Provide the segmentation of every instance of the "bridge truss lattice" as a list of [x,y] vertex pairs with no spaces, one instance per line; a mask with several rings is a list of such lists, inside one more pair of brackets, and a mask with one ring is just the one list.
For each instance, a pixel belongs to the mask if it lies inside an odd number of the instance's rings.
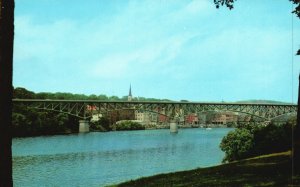
[[141,111],[149,111],[162,114],[174,119],[184,116],[191,113],[199,113],[209,111],[227,111],[248,114],[262,119],[267,121],[286,114],[297,113],[297,105],[291,104],[278,104],[256,103],[211,103],[189,102],[168,102],[146,101],[109,101],[87,100],[50,100],[28,99],[13,99],[13,104],[21,104],[31,108],[54,111],[71,115],[84,119],[90,118],[93,113],[105,114],[109,111],[129,109]]

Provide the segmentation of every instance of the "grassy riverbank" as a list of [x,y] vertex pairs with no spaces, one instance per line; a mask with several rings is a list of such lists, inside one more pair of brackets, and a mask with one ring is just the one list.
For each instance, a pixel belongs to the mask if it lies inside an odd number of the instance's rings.
[[[129,186],[139,186],[137,187],[146,186],[173,186],[171,187],[180,186],[255,186],[291,186],[292,182],[291,171],[292,165],[291,156],[291,152],[286,152],[262,156],[230,163],[212,167],[179,172],[165,174],[161,174],[149,177],[146,177],[122,183],[114,186],[122,187]],[[294,178],[293,183],[300,185],[300,177],[298,176]]]

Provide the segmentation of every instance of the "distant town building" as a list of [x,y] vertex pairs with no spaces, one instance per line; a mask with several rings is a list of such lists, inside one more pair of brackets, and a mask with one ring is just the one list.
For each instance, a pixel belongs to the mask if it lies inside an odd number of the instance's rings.
[[95,111],[99,109],[95,106],[93,105],[87,105],[86,108],[86,110],[90,112],[91,111]]
[[215,115],[213,119],[212,117],[211,123],[214,124],[226,124],[226,115],[222,114],[218,114],[220,113],[216,114]]
[[135,119],[143,124],[148,124],[154,122],[156,122],[158,118],[158,117],[157,113],[149,112],[145,111],[135,110]]
[[225,113],[226,117],[226,123],[231,122],[237,122],[238,120],[238,116],[240,116],[236,113],[231,112],[227,112]]
[[206,114],[204,113],[198,113],[198,116],[199,124],[206,124],[206,119],[207,121]]
[[187,115],[186,115],[185,119],[185,123],[192,124],[198,124],[199,122],[198,115],[196,113],[192,113]]
[[107,117],[109,121],[110,124],[114,124],[118,121],[123,120],[135,120],[135,111],[132,109],[124,109],[122,110],[116,110],[110,111],[107,113]]
[[158,119],[159,124],[160,123],[164,123],[168,122],[169,118],[168,120],[168,116],[161,114],[159,114]]
[[230,112],[221,112],[216,114],[215,114],[211,121],[212,124],[224,124],[233,122],[237,122],[238,120],[238,115],[236,113]]

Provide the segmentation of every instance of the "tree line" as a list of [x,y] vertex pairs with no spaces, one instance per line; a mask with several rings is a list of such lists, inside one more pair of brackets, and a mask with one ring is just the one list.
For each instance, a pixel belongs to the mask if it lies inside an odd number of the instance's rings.
[[[34,136],[59,134],[74,133],[78,133],[78,118],[70,115],[56,112],[52,111],[40,110],[29,108],[22,104],[13,104],[12,115],[12,136],[15,137]],[[127,96],[120,98],[116,96],[107,96],[103,94],[97,95],[94,94],[90,95],[79,94],[65,93],[60,92],[54,93],[45,92],[37,93],[34,92],[21,87],[13,88],[13,99],[47,99],[78,100],[103,100],[107,101],[111,100],[116,101],[127,101]],[[94,131],[108,131],[112,130],[110,122],[108,118],[104,116],[105,117],[101,117],[99,121],[91,123],[90,129]],[[140,124],[126,122],[121,124],[117,126],[116,130],[133,130],[144,129]],[[151,100],[162,101],[167,101],[158,99],[140,97],[139,100],[147,101]]]
[[[21,87],[18,87],[13,89],[13,98],[24,99],[38,99],[67,100],[93,100],[114,101],[126,101],[128,100],[128,96],[124,96],[120,97],[116,96],[108,96],[104,94],[98,94],[100,95],[93,94],[89,95],[81,94],[76,94],[64,92],[58,92],[54,93],[48,92],[42,92],[36,93],[34,92]],[[172,100],[164,99],[149,98],[141,97],[135,97],[131,100],[138,101],[170,101]]]

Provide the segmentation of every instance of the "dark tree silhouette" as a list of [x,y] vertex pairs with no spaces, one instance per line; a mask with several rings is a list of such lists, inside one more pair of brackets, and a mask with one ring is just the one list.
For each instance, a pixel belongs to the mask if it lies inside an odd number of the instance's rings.
[[300,19],[300,0],[289,0],[291,1],[298,6],[295,7],[295,10],[291,13],[295,13]]
[[214,0],[214,2],[216,6],[216,8],[220,8],[219,7],[224,5],[225,4],[229,9],[233,9],[233,7],[234,1],[237,1],[235,0]]
[[[226,5],[230,10],[234,8],[233,4],[235,3],[233,2],[238,0],[214,0],[214,2],[216,6],[216,8],[220,8],[218,7]],[[300,0],[288,0],[292,2],[296,5],[296,6],[293,12],[291,13],[295,13],[300,19]]]
[[[298,102],[297,121],[296,126],[295,126],[293,134],[294,134],[293,139],[293,174],[299,175],[300,173],[300,129],[300,85],[300,73],[299,75],[299,79],[298,98]],[[230,10],[233,9],[233,5],[235,0],[214,0],[214,2],[216,6],[216,8],[226,5]],[[294,5],[295,3],[295,9],[291,12],[295,14],[296,14],[299,19],[300,19],[300,0],[288,0],[291,1]],[[300,55],[300,49],[299,48],[295,55]]]
[[0,121],[0,134],[1,132],[0,141],[0,186],[13,186],[12,175],[12,164],[11,141],[12,143],[11,134],[11,123],[12,101],[12,75],[13,53],[14,25],[14,0],[0,0],[0,94]]

